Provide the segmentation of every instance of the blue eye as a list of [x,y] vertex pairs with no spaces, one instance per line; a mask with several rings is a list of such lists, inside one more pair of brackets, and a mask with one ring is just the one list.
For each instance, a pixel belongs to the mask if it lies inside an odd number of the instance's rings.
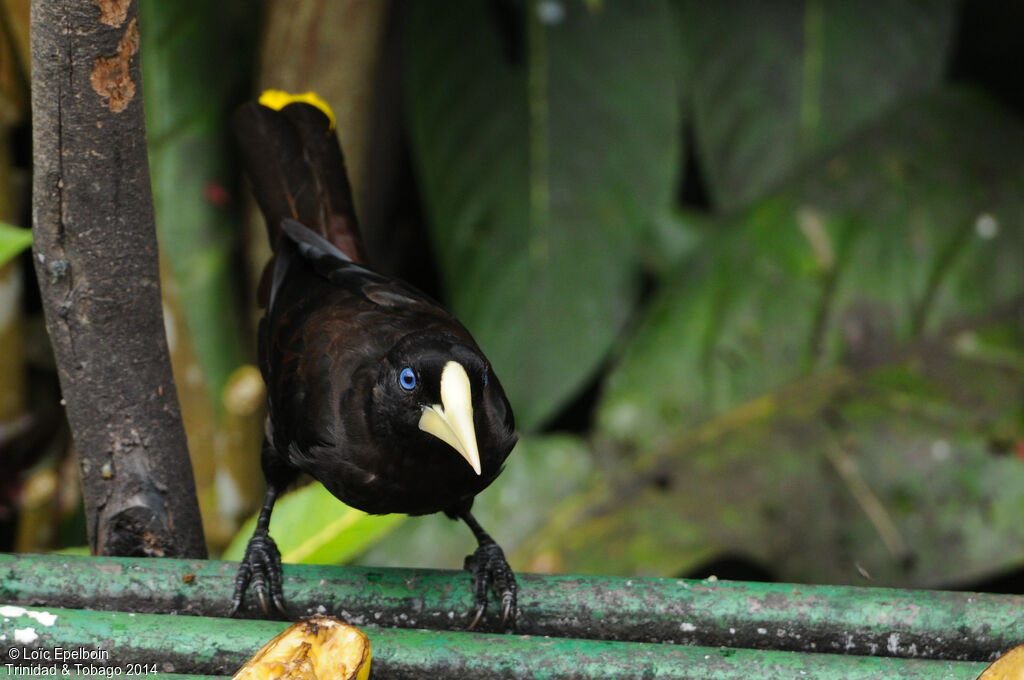
[[402,388],[406,390],[411,390],[415,388],[417,380],[414,371],[409,367],[404,367],[400,373],[399,382]]

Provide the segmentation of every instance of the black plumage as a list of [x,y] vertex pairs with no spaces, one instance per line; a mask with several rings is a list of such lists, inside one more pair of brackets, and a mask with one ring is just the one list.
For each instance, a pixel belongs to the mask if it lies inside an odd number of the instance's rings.
[[279,553],[267,531],[274,500],[302,472],[308,473],[345,503],[370,513],[445,514],[465,520],[480,544],[466,562],[473,576],[476,610],[470,626],[477,624],[486,606],[488,588],[502,600],[503,620],[515,621],[516,581],[501,550],[470,514],[474,497],[496,478],[516,441],[513,415],[498,378],[468,331],[435,301],[413,287],[367,268],[340,148],[327,114],[310,103],[289,103],[278,110],[255,102],[244,105],[234,119],[246,171],[267,224],[274,255],[264,273],[259,296],[267,311],[259,326],[259,365],[267,386],[268,411],[262,464],[268,487],[266,500],[237,578],[232,613],[237,610],[251,582],[265,611],[268,597],[280,614],[285,614]]

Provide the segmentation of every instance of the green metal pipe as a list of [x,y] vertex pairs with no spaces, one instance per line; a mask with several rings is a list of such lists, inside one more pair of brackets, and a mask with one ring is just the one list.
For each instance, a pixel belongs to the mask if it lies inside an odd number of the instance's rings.
[[[1024,640],[1024,596],[869,588],[659,579],[524,575],[520,577],[519,633],[560,637],[884,656],[989,661]],[[220,616],[228,609],[237,563],[159,559],[95,558],[54,555],[0,555],[0,601],[31,605]],[[291,613],[296,617],[318,612],[332,614],[355,625],[464,630],[472,604],[468,576],[465,572],[298,565],[286,565],[284,589]],[[252,595],[243,616],[257,617]],[[494,612],[483,624],[497,630]]]
[[[980,663],[748,650],[443,631],[409,630],[366,626],[373,650],[372,673],[373,679],[458,677],[465,680],[522,677],[538,678],[622,678],[735,680],[742,678],[839,678],[853,680],[895,677],[905,680],[974,680],[985,667]],[[10,608],[1,611],[0,631],[8,658],[15,649],[20,662],[43,665],[42,674],[85,674],[74,663],[90,663],[109,674],[120,668],[124,677],[146,677],[131,665],[143,665],[162,673],[232,674],[260,647],[288,624],[276,622],[62,609]],[[91,662],[56,660],[58,650],[102,657]]]

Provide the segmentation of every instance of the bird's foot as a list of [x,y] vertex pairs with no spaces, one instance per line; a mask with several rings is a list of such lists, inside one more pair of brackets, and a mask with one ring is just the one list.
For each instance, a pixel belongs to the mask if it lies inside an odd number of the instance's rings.
[[475,601],[474,617],[468,627],[471,631],[480,621],[486,609],[488,597],[488,590],[492,589],[501,602],[502,612],[502,625],[511,630],[515,630],[517,609],[517,582],[500,546],[492,540],[480,544],[474,553],[466,557],[464,568],[472,574],[472,583]]
[[249,541],[235,580],[235,587],[229,617],[233,617],[241,607],[246,591],[251,583],[264,614],[270,614],[268,603],[268,595],[276,614],[287,620],[291,618],[285,610],[283,593],[281,556],[275,542],[265,531],[257,531]]

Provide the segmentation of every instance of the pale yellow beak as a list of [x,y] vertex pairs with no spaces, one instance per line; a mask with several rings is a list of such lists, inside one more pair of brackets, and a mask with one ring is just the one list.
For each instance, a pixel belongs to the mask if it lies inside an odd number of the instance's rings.
[[422,414],[418,425],[421,430],[437,437],[451,446],[466,460],[478,475],[482,473],[473,419],[473,411],[470,382],[464,367],[459,362],[449,361],[442,370],[440,387],[441,403],[422,407]]

